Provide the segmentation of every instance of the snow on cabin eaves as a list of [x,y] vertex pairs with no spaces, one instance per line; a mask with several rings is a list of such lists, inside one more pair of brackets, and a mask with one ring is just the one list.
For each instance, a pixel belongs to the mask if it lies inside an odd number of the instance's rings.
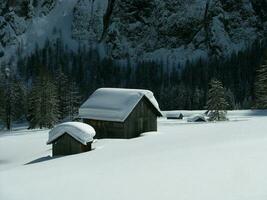
[[96,90],[80,108],[79,111],[79,117],[83,119],[90,119],[108,121],[124,122],[135,107],[142,98],[145,97],[149,100],[155,109],[156,109],[160,116],[162,116],[159,106],[152,92],[148,90],[134,89],[109,88],[108,88],[101,88]]
[[92,142],[95,135],[95,131],[94,128],[87,124],[86,124],[79,122],[67,122],[65,123],[59,124],[59,125],[52,129],[49,133],[49,138],[47,142],[47,144],[51,144],[52,143],[61,136],[65,134],[66,133],[73,137],[74,138],[81,143],[85,145],[89,142]]

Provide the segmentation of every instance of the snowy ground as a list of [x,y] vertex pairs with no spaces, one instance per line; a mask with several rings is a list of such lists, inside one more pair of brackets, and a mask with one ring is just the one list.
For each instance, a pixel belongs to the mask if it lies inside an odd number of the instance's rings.
[[67,200],[82,199],[105,200],[160,200],[165,199],[197,200],[267,200],[267,112],[246,112],[233,112],[229,113],[231,121],[215,123],[188,123],[184,120],[178,122],[174,120],[159,119],[159,132],[147,133],[142,137],[129,140],[100,140],[94,144],[95,150],[87,153],[51,159],[51,146],[45,144],[48,138],[47,131],[31,131],[19,130],[12,133],[0,133],[0,200],[27,200],[31,199],[42,200]]

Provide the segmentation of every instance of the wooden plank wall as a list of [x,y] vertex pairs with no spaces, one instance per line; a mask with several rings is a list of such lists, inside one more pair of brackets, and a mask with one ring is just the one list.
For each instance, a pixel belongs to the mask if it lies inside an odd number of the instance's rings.
[[53,144],[53,156],[58,155],[69,155],[83,152],[91,150],[91,143],[84,145],[79,142],[68,134],[64,134],[56,140]]
[[88,124],[95,128],[96,134],[95,138],[101,139],[102,138],[123,138],[127,139],[136,137],[140,136],[141,133],[151,131],[157,131],[157,115],[155,111],[155,109],[147,99],[143,97],[136,106],[125,122],[113,122],[96,120],[88,119],[84,119],[83,122]]

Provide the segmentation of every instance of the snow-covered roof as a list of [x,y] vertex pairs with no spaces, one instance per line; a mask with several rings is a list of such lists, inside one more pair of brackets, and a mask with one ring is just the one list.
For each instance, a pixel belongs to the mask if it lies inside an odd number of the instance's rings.
[[78,141],[85,145],[89,142],[93,141],[93,137],[95,136],[95,132],[94,128],[87,124],[79,122],[67,122],[58,125],[52,129],[51,130],[49,133],[49,138],[47,142],[47,144],[50,144],[61,136],[65,134],[66,133],[73,137],[74,138]]
[[201,121],[205,122],[206,120],[204,115],[200,114],[195,114],[197,115],[194,115],[188,118],[187,121],[190,122],[194,122]]
[[171,113],[166,113],[165,116],[168,117],[178,117],[182,115],[182,116],[184,115],[180,112],[169,112]]
[[100,120],[109,121],[115,121],[122,122],[126,120],[126,119],[141,99],[145,97],[149,100],[157,112],[159,116],[162,116],[158,103],[155,98],[152,92],[148,90],[134,89],[109,88],[108,88],[101,88],[96,90],[80,108],[79,111],[79,116],[80,118]]

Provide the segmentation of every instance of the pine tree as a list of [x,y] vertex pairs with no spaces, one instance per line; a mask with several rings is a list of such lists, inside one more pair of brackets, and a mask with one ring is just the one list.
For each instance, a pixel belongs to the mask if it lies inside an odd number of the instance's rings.
[[26,100],[26,90],[25,86],[21,80],[17,79],[13,80],[12,88],[13,98],[13,105],[14,109],[13,114],[13,118],[16,120],[24,120],[25,118]]
[[215,121],[213,120],[219,121],[226,120],[226,115],[227,111],[226,110],[228,106],[228,104],[225,97],[225,90],[221,82],[215,79],[212,79],[210,83],[210,88],[208,92],[207,108],[210,121]]
[[67,116],[69,120],[71,120],[78,114],[78,110],[80,105],[81,100],[81,96],[80,96],[78,87],[74,81],[71,81],[69,84],[69,90],[67,98],[67,103],[68,101],[67,108],[66,106],[68,112]]
[[10,69],[8,68],[6,68],[5,71],[5,77],[1,85],[4,90],[4,103],[3,101],[4,107],[3,120],[7,129],[10,130],[12,126],[12,118],[14,109],[13,108],[14,96],[15,98],[13,91],[12,82],[10,73]]
[[264,64],[263,63],[257,71],[257,74],[255,84],[255,94],[256,100],[255,104],[256,108],[261,109],[267,109],[267,59]]
[[58,121],[59,117],[58,101],[58,97],[56,88],[55,84],[51,81],[49,77],[45,76],[42,76],[36,80],[31,91],[29,95],[29,102],[28,119],[30,124],[29,128],[51,128]]
[[44,104],[44,116],[43,121],[44,127],[50,128],[54,126],[57,122],[59,117],[58,102],[58,96],[56,91],[56,87],[54,83],[50,80],[48,79],[44,86],[44,97],[45,95]]
[[1,106],[0,111],[0,115],[1,121],[3,121],[6,128],[9,130],[12,128],[12,122],[19,119],[23,116],[25,112],[24,108],[25,108],[24,104],[25,96],[25,91],[22,82],[16,79],[9,68],[5,68],[5,76],[1,76],[0,89],[0,98]]
[[[242,108],[245,109],[251,109],[253,107],[253,103],[251,102],[253,102],[251,97],[246,97],[242,103]],[[235,105],[235,109],[238,109],[237,106],[238,105]]]
[[57,73],[55,78],[57,89],[58,101],[59,115],[59,119],[62,120],[68,115],[68,104],[69,88],[69,82],[67,76],[63,73],[61,69],[59,69]]
[[203,94],[204,92],[198,88],[196,88],[193,94],[192,96],[191,94],[192,100],[192,109],[197,110],[201,109],[203,106],[203,98],[204,94]]
[[80,105],[80,101],[81,99],[79,89],[77,85],[74,81],[70,81],[68,77],[60,70],[58,70],[58,71],[55,78],[56,78],[56,82],[58,99],[59,117],[60,120],[64,120],[66,118],[67,120],[71,120],[76,116],[78,112],[78,108]]
[[4,120],[3,122],[4,114],[4,88],[0,86],[0,124],[2,122],[3,124]]
[[235,97],[233,93],[230,89],[227,89],[225,93],[227,104],[228,102],[228,106],[227,108],[228,110],[232,110],[235,109]]
[[176,96],[174,98],[175,103],[175,107],[171,108],[174,109],[175,109],[176,106],[179,109],[186,109],[187,105],[188,96],[187,91],[187,89],[184,84],[182,84],[178,86],[175,92]]
[[38,78],[34,83],[32,88],[29,94],[28,95],[28,108],[27,119],[29,122],[29,129],[33,129],[38,127],[40,125],[42,116],[41,109],[42,96],[41,95],[41,82]]

